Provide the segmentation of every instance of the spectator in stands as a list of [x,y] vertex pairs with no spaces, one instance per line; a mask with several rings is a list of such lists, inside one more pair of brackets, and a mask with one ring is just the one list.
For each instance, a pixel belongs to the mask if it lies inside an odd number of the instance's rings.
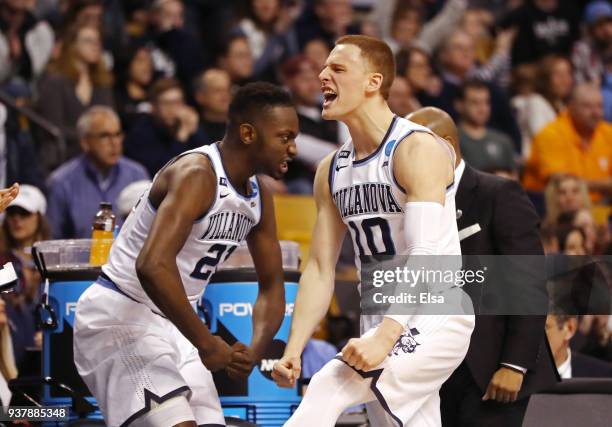
[[430,56],[419,48],[411,48],[403,51],[398,54],[396,59],[397,63],[398,75],[406,78],[415,96],[421,105],[428,105],[436,103],[435,97],[439,95],[442,88],[441,80],[433,72]]
[[232,34],[226,41],[223,46],[223,50],[218,60],[218,66],[229,74],[233,85],[241,85],[249,81],[253,74],[254,61],[247,38],[241,34]]
[[31,251],[33,244],[39,241],[49,239],[50,235],[49,225],[45,217],[47,205],[44,195],[38,188],[30,185],[21,185],[19,195],[11,202],[6,211],[6,216],[2,225],[2,237],[0,241],[0,266],[11,261],[17,274],[18,282],[15,291],[6,296],[7,304],[7,311],[9,319],[15,356],[18,367],[23,367],[27,348],[34,347],[41,347],[42,337],[37,329],[34,311],[39,299],[39,290],[41,278],[33,262]]
[[423,12],[422,7],[418,4],[398,2],[391,18],[391,30],[389,36],[384,39],[389,46],[395,55],[401,50],[409,49],[413,41],[421,30],[423,23]]
[[0,153],[0,188],[3,188],[9,184],[15,182],[34,185],[42,189],[44,188],[44,179],[38,162],[34,161],[36,154],[30,132],[19,128],[18,119],[17,114],[10,114],[4,105],[0,103],[0,146],[4,146]]
[[[0,382],[0,386],[6,391],[8,388],[7,382],[17,377],[18,372],[16,366],[14,358],[12,342],[8,323],[9,325],[6,309],[6,304],[2,298],[0,298]],[[6,410],[10,402],[3,396],[7,396],[10,400],[11,393],[9,391],[8,395],[3,393],[0,399],[0,405]]]
[[587,255],[585,244],[586,242],[586,237],[582,229],[572,224],[559,224],[556,229],[556,236],[560,252],[566,255]]
[[28,8],[27,2],[20,0],[5,0],[0,3],[0,83],[5,84],[12,81],[13,84],[30,83],[42,74],[50,57],[54,43],[54,34],[48,22],[37,20]]
[[60,128],[66,139],[66,153],[61,153],[58,146],[48,146],[43,148],[40,157],[45,170],[49,171],[60,163],[77,155],[80,151],[76,125],[77,120],[88,107],[95,105],[113,106],[112,84],[113,77],[102,59],[102,47],[99,30],[89,25],[75,27],[68,32],[62,43],[59,58],[50,64],[49,73],[41,82],[39,88],[38,109],[42,115]]
[[525,2],[519,7],[509,13],[502,22],[502,26],[510,26],[518,28],[518,33],[512,48],[512,61],[513,65],[533,62],[545,55],[552,53],[569,55],[574,41],[578,39],[580,14],[575,2],[559,0],[535,0]]
[[330,48],[324,40],[320,39],[313,39],[306,43],[303,49],[303,54],[310,59],[316,63],[318,70],[322,70],[330,52]]
[[[440,46],[451,34],[459,25],[469,2],[465,0],[449,0],[444,2],[444,6],[441,9],[437,8],[438,13],[427,22],[426,10],[428,6],[431,8],[431,2],[407,2],[400,0],[375,1],[374,6],[370,19],[378,23],[383,38],[387,40],[392,36],[390,32],[393,27],[392,22],[399,11],[415,6],[419,7],[421,13],[422,27],[420,27],[417,35],[411,41],[411,46],[416,47],[429,55],[433,55]],[[413,16],[413,21],[412,26],[417,25]]]
[[474,41],[476,50],[476,58],[479,63],[485,63],[489,61],[495,49],[495,41],[492,34],[495,22],[495,19],[491,11],[481,5],[470,5],[463,15],[460,25],[460,28],[471,36]]
[[[454,119],[458,119],[458,114],[454,107],[453,101],[457,98],[461,86],[465,81],[475,78],[486,81],[489,86],[492,110],[490,126],[510,136],[517,147],[520,143],[520,132],[514,118],[510,107],[509,100],[499,86],[494,83],[496,77],[502,75],[508,71],[508,58],[506,52],[506,60],[492,60],[484,66],[478,67],[475,61],[475,48],[473,40],[468,34],[461,30],[457,30],[446,40],[439,53],[443,84],[440,94],[434,98],[432,104],[448,112]],[[508,47],[512,33],[508,32],[503,35],[502,51]]]
[[576,332],[578,323],[577,316],[555,314],[547,315],[546,324],[546,331],[558,372],[562,379],[585,377],[612,377],[612,365],[595,358],[570,349],[570,341]]
[[560,174],[552,177],[546,187],[545,193],[546,207],[546,221],[556,225],[559,215],[584,209],[590,210],[591,205],[586,184],[583,180],[575,176],[567,174]]
[[[570,211],[559,215],[557,219],[557,227],[576,227],[580,229],[584,236],[584,245],[587,255],[599,254],[603,248],[605,248],[609,239],[605,232],[598,235],[597,226],[589,209],[582,208],[575,211]],[[600,241],[600,237],[605,241]]]
[[161,167],[173,157],[185,151],[206,144],[205,140],[198,128],[198,116],[196,111],[185,103],[183,91],[179,82],[173,79],[161,79],[153,84],[149,97],[152,107],[152,113],[144,115],[135,123],[126,137],[124,146],[126,156],[136,161],[145,167],[150,176],[154,176]]
[[588,314],[580,317],[577,331],[571,343],[571,349],[607,362],[612,362],[612,330],[610,326],[610,316],[602,314]]
[[122,123],[123,128],[128,131],[140,114],[151,112],[151,107],[147,97],[148,91],[154,79],[152,57],[151,52],[146,46],[142,46],[133,49],[126,55],[125,64],[118,63],[116,69],[117,80],[115,90],[115,100],[117,107],[117,111]]
[[93,26],[97,28],[101,31],[103,30],[103,21],[104,7],[103,0],[68,0],[67,10],[63,18],[62,27],[64,28],[68,28],[72,26],[81,26],[85,25],[89,26]]
[[389,91],[389,96],[387,101],[392,112],[399,116],[404,117],[411,112],[421,108],[421,105],[417,98],[413,95],[411,86],[405,78],[401,76],[396,76],[394,79]]
[[[123,142],[123,134],[118,116],[111,108],[100,106],[96,106],[87,110],[78,120],[77,129],[83,154],[65,163],[48,178],[49,199],[48,217],[51,223],[53,236],[57,238],[89,238],[91,234],[91,224],[101,202],[109,202],[114,205],[121,190],[132,182],[149,178],[148,174],[142,166],[122,156]],[[123,222],[118,217],[118,225]]]
[[128,40],[143,40],[148,29],[149,19],[149,0],[131,0],[133,1],[121,2],[121,6],[123,7],[124,25],[123,32]]
[[253,74],[259,79],[270,81],[276,81],[276,64],[282,61],[284,57],[297,53],[298,48],[289,35],[293,22],[297,18],[288,7],[279,0],[249,0],[244,14],[237,27],[247,38],[254,62]]
[[[538,71],[536,77],[536,91],[544,97],[556,114],[565,110],[574,85],[571,62],[565,57],[553,54],[542,58],[538,65]],[[545,117],[550,117],[550,113],[545,113]]]
[[597,84],[600,82],[605,71],[603,60],[604,56],[608,54],[612,48],[612,6],[607,0],[596,0],[590,2],[585,9],[584,20],[586,25],[585,34],[583,38],[574,44],[572,55],[572,62],[574,66],[575,76],[577,82],[593,82]]
[[487,126],[491,113],[490,92],[488,86],[482,82],[475,80],[466,82],[462,87],[459,96],[456,101],[456,109],[460,115],[459,128],[459,139],[462,155],[465,161],[473,167],[479,170],[517,179],[512,140],[508,136]]
[[314,0],[314,7],[306,7],[302,15],[297,21],[295,27],[299,48],[303,49],[306,44],[313,39],[323,39],[331,49],[336,39],[344,35],[359,33],[359,26],[353,22],[353,10],[350,0]]
[[585,180],[590,191],[591,198],[595,203],[601,200],[603,194],[611,194],[612,187],[612,125],[603,121],[603,101],[599,88],[589,84],[579,84],[572,92],[567,111],[563,112],[534,138],[530,157],[526,165],[523,183],[526,189],[537,192],[543,191],[547,182],[554,174],[569,173]]
[[290,192],[301,194],[312,194],[314,177],[317,165],[326,155],[338,148],[338,143],[340,139],[338,122],[323,120],[321,114],[320,82],[318,78],[319,71],[315,63],[301,55],[291,59],[283,65],[282,73],[285,84],[290,90],[295,103],[300,125],[300,133],[296,139],[298,154],[290,166],[284,179]]
[[211,68],[205,71],[196,78],[194,86],[194,97],[199,111],[199,126],[206,143],[212,143],[221,140],[225,134],[226,122],[228,118],[229,105],[231,100],[231,83],[230,76],[224,70]]
[[542,128],[555,119],[557,113],[552,106],[541,94],[536,91],[537,83],[538,66],[531,64],[522,64],[517,66],[513,69],[512,76],[512,91],[513,95],[511,103],[517,119],[517,123],[520,129],[522,137],[521,150],[522,157],[525,161],[529,158],[533,138]]
[[184,8],[182,0],[155,0],[151,8],[150,20],[151,26],[146,37],[151,46],[153,53],[155,71],[164,77],[178,79],[185,90],[189,89],[195,76],[203,70],[206,64],[210,63],[210,59],[204,55],[208,52],[203,49],[201,42],[186,29],[184,17]]

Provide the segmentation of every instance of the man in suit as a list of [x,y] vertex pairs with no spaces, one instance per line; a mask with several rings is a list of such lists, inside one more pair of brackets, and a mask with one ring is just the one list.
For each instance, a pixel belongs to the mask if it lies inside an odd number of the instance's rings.
[[601,360],[570,349],[570,341],[576,332],[578,323],[577,316],[557,314],[559,315],[548,315],[546,322],[546,332],[558,372],[562,379],[582,377],[612,377],[612,364],[605,362]]
[[[441,405],[443,426],[477,427],[482,426],[520,426],[531,394],[551,386],[559,380],[545,334],[545,315],[536,316],[514,315],[476,315],[476,324],[466,358],[441,389]],[[406,118],[427,127],[452,144],[457,154],[455,180],[459,180],[456,203],[462,255],[544,255],[538,232],[539,219],[533,206],[517,182],[475,170],[462,160],[457,129],[451,117],[442,110],[428,106],[412,113]]]

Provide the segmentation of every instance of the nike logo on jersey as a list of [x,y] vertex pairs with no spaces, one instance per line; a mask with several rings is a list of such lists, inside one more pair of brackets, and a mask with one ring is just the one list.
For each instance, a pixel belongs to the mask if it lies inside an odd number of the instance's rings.
[[337,172],[342,169],[348,167],[348,165],[340,166],[336,165],[336,170],[335,168],[336,172]]
[[229,193],[225,194],[220,194],[219,198],[220,196],[220,198],[224,198],[230,195],[229,194]]

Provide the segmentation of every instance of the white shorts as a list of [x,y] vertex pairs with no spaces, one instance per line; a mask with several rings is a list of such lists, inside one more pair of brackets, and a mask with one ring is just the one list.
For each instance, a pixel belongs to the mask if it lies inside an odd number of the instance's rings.
[[76,310],[74,328],[74,361],[79,373],[96,399],[109,427],[126,426],[161,403],[177,395],[184,395],[188,400],[193,413],[193,418],[198,425],[213,426],[225,426],[224,417],[210,371],[203,365],[195,348],[168,319],[154,313],[146,306],[105,285],[94,283],[80,296]]
[[[371,427],[441,426],[440,412],[439,389],[465,357],[474,325],[474,316],[466,315],[424,316],[411,328],[407,328],[385,360],[377,367],[367,372],[355,370],[338,357],[328,363],[312,378],[302,401],[296,411],[286,423],[285,427],[333,427],[339,415],[347,408],[357,404],[366,403]],[[374,327],[363,335],[374,333]]]

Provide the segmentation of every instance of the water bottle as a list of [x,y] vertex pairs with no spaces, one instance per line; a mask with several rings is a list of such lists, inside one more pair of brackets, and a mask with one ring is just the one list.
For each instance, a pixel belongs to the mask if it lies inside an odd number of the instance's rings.
[[115,225],[116,218],[112,210],[112,204],[107,202],[100,202],[100,208],[95,217],[92,226],[92,240],[90,258],[90,264],[96,266],[106,264],[111,247],[113,242]]

